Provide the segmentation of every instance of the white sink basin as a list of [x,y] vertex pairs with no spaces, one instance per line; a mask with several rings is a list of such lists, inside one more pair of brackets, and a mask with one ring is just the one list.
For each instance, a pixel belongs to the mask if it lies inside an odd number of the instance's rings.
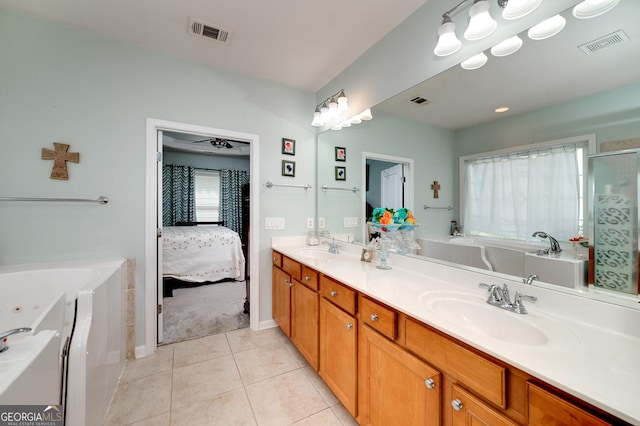
[[334,258],[339,255],[329,253],[327,248],[302,248],[300,249],[296,249],[293,253],[298,256],[306,259],[313,260],[328,260]]
[[554,319],[536,313],[518,314],[487,304],[484,300],[473,295],[460,292],[427,292],[420,296],[420,303],[443,319],[457,325],[500,341],[506,342],[511,344],[529,346],[547,346],[556,349],[574,347],[579,344],[579,339],[574,333]]

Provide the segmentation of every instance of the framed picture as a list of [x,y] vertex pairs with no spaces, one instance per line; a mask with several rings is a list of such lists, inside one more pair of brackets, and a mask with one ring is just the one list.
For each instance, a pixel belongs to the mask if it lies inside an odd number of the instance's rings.
[[342,147],[335,147],[335,161],[346,161],[346,148]]
[[295,140],[286,138],[282,138],[282,154],[293,155],[295,155]]
[[293,161],[286,160],[282,160],[282,176],[288,176],[295,177],[295,162]]
[[363,248],[362,250],[361,257],[361,261],[366,262],[370,262],[372,261],[374,256],[374,252],[372,248]]
[[335,169],[335,180],[339,180],[343,181],[346,180],[346,167],[342,166],[336,166]]

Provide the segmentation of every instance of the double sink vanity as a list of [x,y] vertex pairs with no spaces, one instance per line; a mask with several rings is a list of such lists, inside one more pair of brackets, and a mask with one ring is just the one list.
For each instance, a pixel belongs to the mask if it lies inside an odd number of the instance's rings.
[[462,424],[508,425],[585,424],[640,424],[640,353],[639,310],[496,277],[482,272],[404,256],[390,257],[391,270],[377,269],[377,261],[361,262],[360,246],[344,244],[337,253],[329,253],[326,245],[307,247],[302,237],[273,238],[273,318],[342,403],[360,424],[382,425],[395,424],[417,425]]

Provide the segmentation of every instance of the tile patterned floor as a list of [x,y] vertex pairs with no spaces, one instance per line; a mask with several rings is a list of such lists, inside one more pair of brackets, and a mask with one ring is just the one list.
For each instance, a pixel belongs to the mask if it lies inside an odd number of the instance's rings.
[[167,425],[272,425],[276,426],[295,425],[358,425],[297,350],[278,328],[256,332],[242,329],[159,347],[154,355],[128,362],[104,425],[162,426]]

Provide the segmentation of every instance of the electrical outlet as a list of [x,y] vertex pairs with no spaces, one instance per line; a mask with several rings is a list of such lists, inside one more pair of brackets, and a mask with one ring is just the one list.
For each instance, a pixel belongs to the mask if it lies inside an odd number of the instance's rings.
[[307,229],[313,229],[314,227],[314,218],[312,217],[308,217],[307,220],[306,225]]
[[325,227],[325,218],[323,217],[319,217],[318,220],[318,226],[320,229],[324,229]]

